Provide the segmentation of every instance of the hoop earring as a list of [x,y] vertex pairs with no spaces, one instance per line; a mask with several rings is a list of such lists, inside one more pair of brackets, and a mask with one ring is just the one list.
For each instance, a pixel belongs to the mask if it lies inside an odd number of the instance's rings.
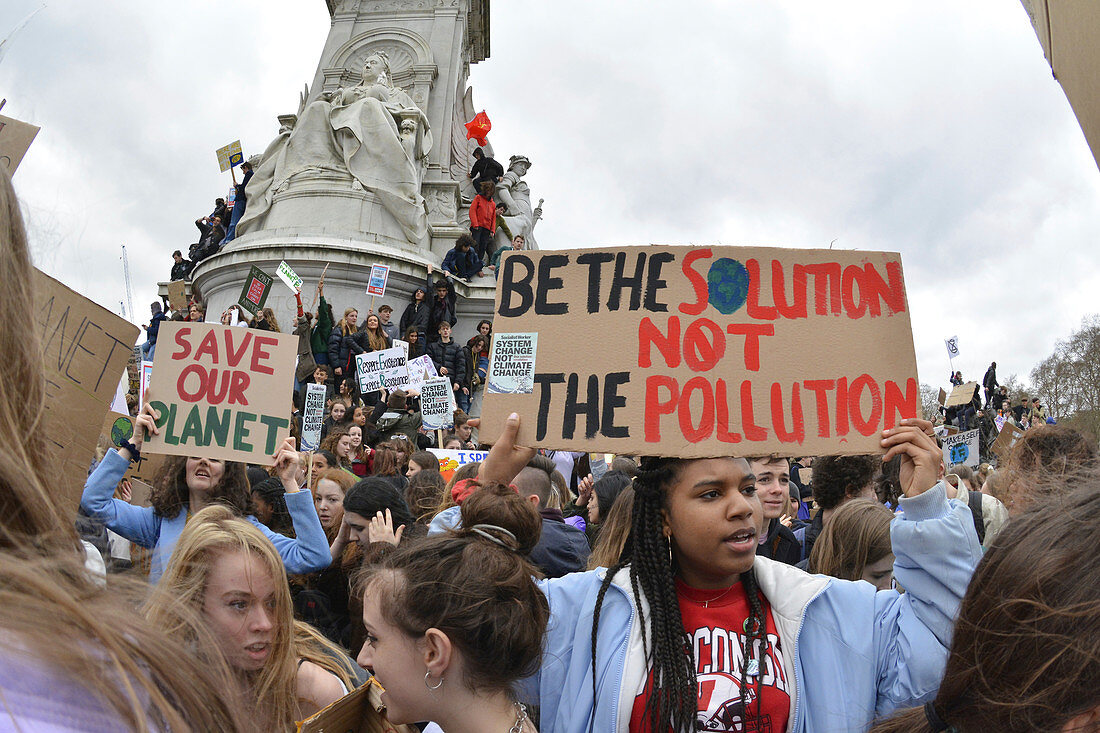
[[424,682],[426,686],[429,691],[433,691],[437,690],[441,688],[444,682],[444,678],[440,677],[437,685],[433,686],[429,684],[430,675],[430,671],[426,671],[424,678]]
[[674,565],[673,564],[673,557],[671,543],[671,536],[667,536],[666,541],[668,550],[669,562],[670,566]]

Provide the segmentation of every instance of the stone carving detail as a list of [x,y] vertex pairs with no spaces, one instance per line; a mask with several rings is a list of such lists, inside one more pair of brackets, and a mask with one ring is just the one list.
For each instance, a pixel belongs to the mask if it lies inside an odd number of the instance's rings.
[[537,207],[532,207],[529,186],[522,180],[531,166],[530,160],[524,155],[512,155],[509,160],[508,170],[496,186],[495,198],[499,204],[504,206],[504,210],[500,217],[504,223],[503,227],[498,226],[494,243],[497,248],[508,245],[512,237],[522,234],[525,238],[527,249],[537,249],[537,244],[534,239],[533,230],[537,221],[542,216],[541,199]]
[[428,119],[408,94],[393,85],[388,55],[383,51],[371,51],[364,60],[360,84],[326,93],[299,112],[293,129],[284,129],[268,148],[247,189],[249,206],[237,229],[240,234],[262,229],[275,193],[293,177],[322,177],[334,173],[352,176],[355,183],[374,194],[380,203],[397,221],[409,242],[415,244],[423,240],[427,231],[424,200],[419,193],[423,163],[432,147],[432,137]]
[[452,185],[443,187],[432,186],[424,191],[429,213],[429,220],[435,223],[455,222],[457,210],[455,191]]

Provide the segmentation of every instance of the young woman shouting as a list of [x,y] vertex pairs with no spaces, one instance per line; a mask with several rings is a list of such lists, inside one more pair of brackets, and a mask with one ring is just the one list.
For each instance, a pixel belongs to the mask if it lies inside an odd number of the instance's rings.
[[[866,729],[876,716],[934,698],[943,668],[955,614],[981,552],[969,512],[960,505],[949,505],[937,474],[942,457],[926,421],[911,419],[881,433],[885,460],[901,455],[902,516],[894,520],[891,531],[898,581],[908,593],[876,592],[872,585],[809,575],[794,567],[755,556],[761,508],[748,462],[742,458],[648,459],[636,479],[632,529],[620,560],[613,567],[541,582],[551,608],[543,664],[528,688],[541,708],[541,731],[670,731],[716,730],[829,731]],[[534,452],[514,445],[520,417],[513,413],[479,473],[481,481],[510,482]]]

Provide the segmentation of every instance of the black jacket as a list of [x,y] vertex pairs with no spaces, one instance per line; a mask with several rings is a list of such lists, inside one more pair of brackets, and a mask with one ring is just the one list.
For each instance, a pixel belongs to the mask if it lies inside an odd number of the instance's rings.
[[431,339],[438,339],[438,326],[445,321],[454,326],[457,322],[456,304],[457,296],[452,283],[444,278],[440,280],[448,287],[447,295],[441,301],[435,294],[435,287],[429,290],[430,298],[429,307],[428,334]]
[[985,374],[983,378],[983,387],[991,392],[995,390],[998,386],[996,375],[995,367],[990,366]]
[[188,279],[190,273],[194,266],[192,262],[184,258],[181,262],[172,264],[170,279],[172,281],[184,280]]
[[444,368],[448,370],[448,376],[452,383],[461,386],[466,385],[466,360],[463,354],[463,349],[453,339],[446,344],[440,339],[428,345],[428,352],[437,370]]
[[475,180],[482,179],[493,180],[504,175],[504,170],[502,165],[492,157],[486,155],[474,163],[471,172],[471,178]]
[[349,346],[346,340],[349,336],[345,337],[342,330],[339,326],[335,326],[330,334],[328,344],[329,365],[334,370],[339,367],[344,371],[344,376],[348,375]]
[[426,338],[429,325],[430,304],[427,298],[419,303],[414,302],[409,304],[405,309],[399,321],[399,328],[403,337],[410,328],[414,328],[418,331],[421,342]]
[[802,560],[797,563],[797,568],[806,569],[808,565],[808,560],[817,538],[823,530],[823,511],[819,511],[814,516],[810,524],[805,527],[803,541]]
[[561,577],[567,574],[586,570],[590,549],[586,535],[580,530],[565,523],[561,510],[542,508],[540,512],[542,519],[541,535],[538,543],[529,554],[529,559],[549,578]]
[[757,549],[757,556],[764,557],[791,565],[795,565],[801,560],[801,546],[793,531],[780,523],[777,518],[770,521],[766,540]]

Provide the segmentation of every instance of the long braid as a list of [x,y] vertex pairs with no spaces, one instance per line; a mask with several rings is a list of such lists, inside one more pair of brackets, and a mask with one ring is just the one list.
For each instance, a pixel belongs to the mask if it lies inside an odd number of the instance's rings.
[[652,459],[643,464],[645,469],[636,479],[631,533],[619,562],[607,574],[598,593],[593,621],[592,650],[593,687],[595,691],[597,629],[602,601],[616,571],[628,565],[636,607],[641,613],[643,595],[649,606],[649,618],[640,625],[647,666],[652,672],[652,682],[645,710],[653,731],[665,730],[670,724],[677,733],[695,730],[698,693],[697,681],[688,638],[683,626],[675,585],[673,568],[669,560],[668,540],[664,537],[661,513],[664,487],[674,479],[680,468],[679,459]]
[[760,723],[762,716],[761,710],[762,702],[761,688],[769,644],[767,636],[766,616],[759,598],[759,592],[754,572],[751,568],[741,575],[740,579],[750,605],[750,615],[745,624],[742,651],[742,675],[740,693],[743,723],[745,723],[748,717],[746,694],[749,679],[746,673],[755,649],[759,649],[759,657],[757,661],[757,672],[753,679],[756,693],[756,722]]

